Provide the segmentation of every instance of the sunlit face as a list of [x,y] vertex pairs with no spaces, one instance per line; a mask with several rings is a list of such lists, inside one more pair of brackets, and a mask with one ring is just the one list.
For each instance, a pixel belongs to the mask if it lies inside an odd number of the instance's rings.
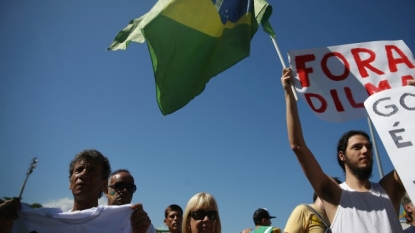
[[351,172],[360,180],[369,179],[372,173],[373,158],[372,151],[372,146],[368,139],[361,135],[355,135],[350,137],[348,141],[348,146],[347,144],[346,153],[342,156],[344,156],[345,165],[347,169]]
[[181,226],[183,218],[181,213],[178,211],[173,210],[169,212],[168,213],[167,217],[164,221],[164,222],[169,229],[169,231],[173,233],[177,233],[181,232]]
[[[218,214],[216,214],[216,218],[214,219],[213,220],[208,217],[208,215],[204,216],[203,219],[199,220],[195,219],[191,216],[190,217],[190,224],[191,232],[194,233],[213,233],[215,232],[216,220],[217,216],[218,218]],[[204,211],[206,212],[215,211],[214,209],[210,208],[200,208],[195,210],[194,210],[191,212],[198,211]]]
[[102,164],[93,160],[80,160],[75,163],[74,167],[73,172],[70,179],[70,188],[76,200],[89,200],[92,202],[97,203],[100,195],[100,192],[105,190],[106,186],[106,180],[102,180]]
[[127,188],[122,188],[118,189],[115,187],[111,187],[114,185],[118,182],[123,183],[130,184],[134,185],[134,179],[129,173],[125,172],[119,172],[112,176],[109,181],[107,190],[105,193],[108,199],[108,205],[120,205],[127,204],[131,203],[133,196],[133,192],[132,190]]

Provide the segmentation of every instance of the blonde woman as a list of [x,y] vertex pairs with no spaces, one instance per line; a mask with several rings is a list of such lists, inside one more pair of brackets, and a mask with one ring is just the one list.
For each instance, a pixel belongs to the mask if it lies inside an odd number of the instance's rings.
[[182,229],[182,233],[221,233],[221,225],[217,203],[213,196],[205,192],[201,192],[193,196],[189,201],[185,209],[183,216]]

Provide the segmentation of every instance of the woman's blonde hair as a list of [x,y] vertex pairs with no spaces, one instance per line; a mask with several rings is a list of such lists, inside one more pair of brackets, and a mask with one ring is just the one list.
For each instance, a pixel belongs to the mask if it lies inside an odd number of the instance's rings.
[[214,197],[210,194],[204,192],[200,192],[193,196],[188,202],[183,215],[182,229],[182,233],[191,233],[190,224],[190,212],[193,211],[200,209],[212,209],[218,212],[215,224],[215,229],[214,233],[221,233],[221,224],[219,212],[217,203]]

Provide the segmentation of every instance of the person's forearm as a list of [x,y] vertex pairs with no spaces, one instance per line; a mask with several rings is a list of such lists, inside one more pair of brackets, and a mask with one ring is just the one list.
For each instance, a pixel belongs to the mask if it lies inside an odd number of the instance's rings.
[[286,111],[286,120],[288,135],[289,140],[291,147],[294,151],[300,149],[300,148],[305,146],[305,143],[302,131],[301,123],[299,119],[297,104],[291,89],[286,87],[285,89]]

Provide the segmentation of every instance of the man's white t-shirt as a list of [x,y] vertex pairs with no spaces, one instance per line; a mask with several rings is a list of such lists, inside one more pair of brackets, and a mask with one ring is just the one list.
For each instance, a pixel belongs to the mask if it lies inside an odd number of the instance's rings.
[[[135,211],[131,208],[131,204],[119,206],[100,206],[80,211],[68,212],[64,212],[59,208],[40,208],[36,209],[26,208],[22,204],[22,210],[18,212],[18,218],[14,221],[12,233],[95,233],[128,233],[132,231],[130,220],[131,214]],[[153,225],[148,228],[147,233],[157,233]]]

